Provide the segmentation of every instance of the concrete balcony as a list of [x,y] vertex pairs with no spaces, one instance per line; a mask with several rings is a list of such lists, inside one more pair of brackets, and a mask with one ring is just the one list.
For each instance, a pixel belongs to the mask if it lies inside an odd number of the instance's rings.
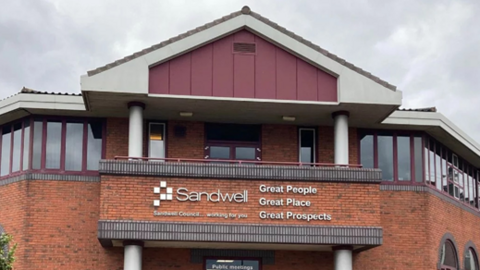
[[382,175],[380,169],[362,168],[358,165],[308,164],[277,162],[260,162],[201,160],[185,159],[172,159],[150,160],[146,158],[131,160],[127,157],[120,157],[113,160],[101,160],[99,170],[100,174],[120,175],[134,175],[168,177],[176,177],[220,179],[233,179],[282,180],[306,181],[323,182],[380,183]]

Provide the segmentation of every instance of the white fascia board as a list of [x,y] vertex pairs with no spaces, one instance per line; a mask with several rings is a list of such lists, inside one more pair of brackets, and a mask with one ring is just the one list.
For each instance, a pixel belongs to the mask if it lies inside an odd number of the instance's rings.
[[446,117],[440,113],[436,112],[426,112],[404,111],[396,111],[381,123],[383,124],[402,125],[406,125],[419,126],[427,128],[432,127],[439,127],[460,142],[477,155],[480,156],[480,145],[474,140],[470,137]]
[[148,83],[149,67],[155,64],[170,58],[183,52],[207,43],[216,38],[223,36],[240,28],[245,26],[245,15],[241,15],[229,20],[165,46],[149,53],[117,66],[92,76],[81,76],[81,87],[82,91],[98,91],[115,92],[139,94],[148,94]]
[[172,43],[149,53],[94,75],[81,77],[81,85],[82,91],[100,91],[139,94],[148,94],[148,71],[150,66],[163,61],[235,31],[243,27],[247,27],[262,36],[273,41],[283,47],[304,58],[338,77],[338,85],[339,93],[338,102],[343,103],[401,105],[402,95],[401,91],[393,91],[345,66],[270,26],[249,15],[241,15]]
[[37,109],[58,110],[85,111],[85,106],[83,100],[81,96],[54,95],[40,94],[27,94],[21,93],[1,101],[0,102],[0,115],[2,115],[18,109]]

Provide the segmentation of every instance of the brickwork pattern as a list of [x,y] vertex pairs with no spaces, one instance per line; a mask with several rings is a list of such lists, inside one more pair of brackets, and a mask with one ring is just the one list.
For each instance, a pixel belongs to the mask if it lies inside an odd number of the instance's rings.
[[[203,122],[169,121],[167,127],[167,157],[170,158],[183,158],[200,159],[204,159],[205,154],[204,149],[205,145],[204,124]],[[186,128],[186,133],[184,137],[179,137],[175,136],[175,126],[182,126]]]
[[[174,221],[243,223],[258,224],[265,223],[278,224],[327,225],[378,226],[380,222],[379,209],[379,184],[316,183],[303,183],[288,181],[273,181],[237,180],[233,181],[221,180],[148,177],[138,177],[102,175],[101,186],[101,201],[100,220],[119,220]],[[215,192],[219,190],[223,193],[242,193],[248,186],[248,203],[223,202],[216,203],[207,201],[204,195],[201,201],[193,202],[189,201],[180,202],[175,199],[177,189],[182,187],[186,188],[190,191],[196,191]],[[308,222],[296,220],[265,220],[259,218],[259,211],[278,212],[282,211],[300,213],[326,213],[332,215],[332,221],[312,221]],[[248,219],[231,219],[207,217],[153,216],[155,210],[162,212],[174,212],[178,211],[208,213],[227,213],[248,214]],[[279,194],[269,193],[261,193],[258,187],[263,184],[271,186],[282,186],[312,187],[317,189],[317,194],[304,195],[288,193]],[[286,205],[286,198],[293,198],[299,200],[308,200],[312,203],[310,207],[278,206],[259,206],[259,199],[263,197],[269,199],[283,199]],[[158,200],[159,194],[154,194],[153,188],[159,186],[160,181],[167,181],[167,187],[173,187],[174,197],[172,201],[161,201],[160,207],[153,207],[153,201]]]

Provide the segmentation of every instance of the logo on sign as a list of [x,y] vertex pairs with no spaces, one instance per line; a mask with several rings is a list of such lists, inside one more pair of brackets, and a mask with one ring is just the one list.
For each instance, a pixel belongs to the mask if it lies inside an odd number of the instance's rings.
[[173,188],[169,187],[167,187],[167,182],[165,181],[161,181],[159,187],[154,187],[154,194],[159,194],[159,200],[154,200],[153,204],[155,205],[153,206],[160,206],[160,202],[162,201],[169,200],[171,201],[173,198]]

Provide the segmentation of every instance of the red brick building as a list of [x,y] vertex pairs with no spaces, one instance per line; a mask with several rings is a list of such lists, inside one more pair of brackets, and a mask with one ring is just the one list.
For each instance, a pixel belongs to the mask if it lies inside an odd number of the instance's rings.
[[355,270],[384,269],[479,269],[476,244],[480,245],[479,176],[480,146],[433,108],[401,111],[402,93],[394,86],[332,54],[244,7],[239,11],[88,73],[81,77],[81,94],[56,94],[24,89],[18,94],[0,101],[0,231],[12,234],[18,244],[16,269],[209,269],[246,270],[319,269]]

